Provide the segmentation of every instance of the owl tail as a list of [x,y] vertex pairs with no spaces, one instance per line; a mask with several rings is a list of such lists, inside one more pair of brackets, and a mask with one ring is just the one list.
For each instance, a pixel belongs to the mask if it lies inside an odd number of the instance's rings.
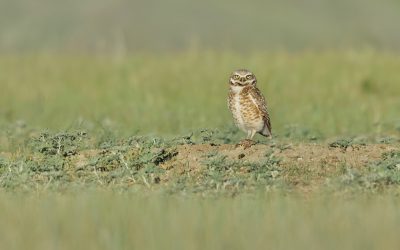
[[267,126],[266,125],[260,133],[262,135],[266,137],[272,138],[272,134],[271,129]]

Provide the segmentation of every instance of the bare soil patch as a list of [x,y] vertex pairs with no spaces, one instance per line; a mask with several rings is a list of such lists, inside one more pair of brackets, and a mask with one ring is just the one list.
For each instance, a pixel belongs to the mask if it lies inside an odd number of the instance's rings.
[[341,148],[334,148],[321,144],[301,144],[285,145],[281,147],[266,145],[254,145],[246,150],[239,146],[226,144],[217,146],[209,145],[184,145],[176,147],[178,154],[170,160],[163,163],[161,167],[174,173],[169,174],[182,174],[190,172],[195,173],[203,170],[205,163],[205,156],[212,154],[218,154],[226,156],[226,160],[255,163],[259,163],[264,161],[270,157],[276,157],[280,159],[279,167],[283,168],[284,179],[294,184],[318,184],[318,182],[324,181],[331,176],[335,176],[345,168],[353,168],[361,170],[368,165],[380,159],[385,152],[395,151],[400,149],[398,145],[377,144],[359,145],[350,146],[345,149]]

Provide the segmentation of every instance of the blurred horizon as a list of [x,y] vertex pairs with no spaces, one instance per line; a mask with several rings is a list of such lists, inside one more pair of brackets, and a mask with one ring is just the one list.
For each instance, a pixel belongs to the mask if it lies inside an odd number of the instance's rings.
[[0,53],[61,52],[77,52],[105,54],[127,54],[139,51],[166,51],[185,50],[189,48],[212,49],[226,49],[241,52],[264,50],[282,50],[295,51],[311,49],[348,49],[371,48],[379,50],[400,50],[400,33],[397,28],[400,21],[400,1],[394,0],[375,1],[371,0],[331,1],[306,0],[302,2],[286,0],[277,2],[256,0],[250,1],[187,1],[181,0],[159,1],[155,0],[145,1],[134,1],[122,0],[114,1],[98,0],[72,1],[48,0],[33,1],[23,0],[18,1],[0,0]]

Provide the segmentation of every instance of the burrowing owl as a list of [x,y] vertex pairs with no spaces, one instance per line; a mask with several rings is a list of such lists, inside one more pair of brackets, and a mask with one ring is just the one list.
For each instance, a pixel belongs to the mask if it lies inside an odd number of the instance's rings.
[[251,72],[244,69],[233,71],[229,83],[230,87],[228,99],[228,106],[232,113],[236,125],[242,130],[247,133],[247,139],[251,140],[256,133],[260,133],[262,135],[270,137],[272,136],[271,129],[271,124],[264,97],[256,85],[257,81],[255,75]]

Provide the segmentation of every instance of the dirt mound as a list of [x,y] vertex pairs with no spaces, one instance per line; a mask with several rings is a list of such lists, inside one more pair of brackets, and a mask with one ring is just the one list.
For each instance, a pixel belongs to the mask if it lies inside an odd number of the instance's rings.
[[381,144],[357,145],[339,148],[331,147],[327,145],[317,144],[288,144],[283,146],[269,145],[254,145],[246,149],[240,146],[232,145],[183,145],[177,147],[177,155],[173,158],[161,164],[162,168],[172,171],[178,174],[200,171],[207,163],[207,156],[219,155],[226,161],[232,162],[239,161],[244,164],[249,163],[253,163],[257,164],[267,161],[272,158],[279,159],[279,167],[284,169],[285,179],[295,184],[318,182],[336,174],[346,168],[354,168],[361,169],[371,163],[380,159],[385,152],[389,152],[400,149],[400,146]]

